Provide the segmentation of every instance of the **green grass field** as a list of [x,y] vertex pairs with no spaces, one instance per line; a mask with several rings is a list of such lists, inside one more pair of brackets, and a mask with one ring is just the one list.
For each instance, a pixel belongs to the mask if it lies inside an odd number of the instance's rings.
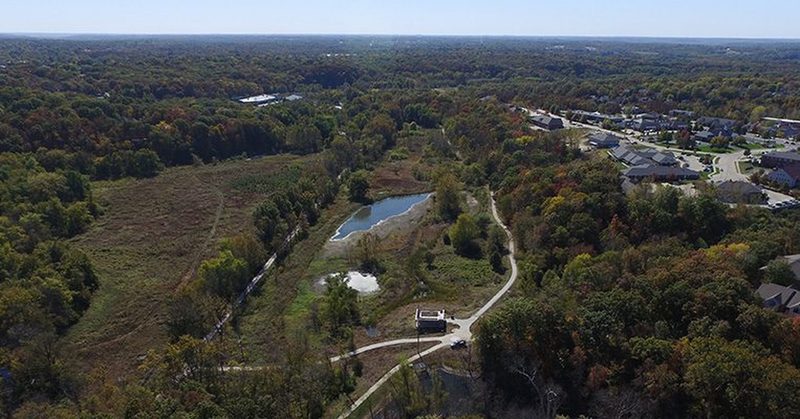
[[747,175],[751,174],[754,171],[755,167],[752,163],[748,162],[741,161],[736,163],[740,172],[741,173]]

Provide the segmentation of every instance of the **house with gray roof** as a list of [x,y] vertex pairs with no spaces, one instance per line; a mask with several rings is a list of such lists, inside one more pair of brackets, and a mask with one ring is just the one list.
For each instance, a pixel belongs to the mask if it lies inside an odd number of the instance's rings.
[[673,154],[669,152],[658,152],[649,157],[657,164],[661,166],[673,166],[677,164],[677,161]]
[[782,168],[789,165],[800,164],[800,153],[794,151],[788,152],[777,151],[764,154],[761,158],[760,161],[761,166],[772,168]]
[[628,178],[631,182],[636,183],[649,179],[661,182],[672,182],[690,180],[696,180],[700,178],[700,173],[686,168],[666,166],[650,165],[652,166],[640,166],[632,167],[624,171],[623,175]]
[[757,294],[763,301],[763,306],[781,312],[794,316],[800,315],[800,293],[795,289],[789,286],[785,286],[772,283],[765,283],[760,285],[757,290]]
[[735,126],[737,121],[729,119],[713,117],[700,117],[697,121],[698,125],[706,128],[710,131],[732,131]]
[[622,139],[612,134],[604,133],[596,133],[589,136],[588,144],[596,148],[613,148],[619,146]]
[[635,149],[623,144],[611,150],[611,155],[618,160],[630,166],[673,166],[679,163],[674,154],[667,151],[660,151],[649,148],[643,148]]
[[629,147],[624,145],[620,145],[611,151],[612,156],[618,160],[630,166],[636,166],[654,164],[649,158],[642,156],[635,150]]
[[693,139],[698,142],[710,143],[712,139],[716,137],[716,134],[713,133],[709,131],[701,131],[699,132],[698,132],[693,135]]
[[791,188],[797,187],[800,182],[800,164],[796,165],[792,165],[777,169],[772,171],[767,174],[767,179],[775,183]]
[[537,115],[531,118],[531,122],[535,125],[541,128],[544,128],[548,130],[556,130],[564,128],[563,122],[560,118],[543,115]]
[[695,114],[693,111],[677,109],[672,109],[674,110],[670,110],[669,115],[673,117],[678,117],[688,119],[693,118]]
[[630,166],[647,166],[651,165],[666,166],[673,166],[677,164],[677,160],[672,152],[664,151],[659,151],[651,148],[635,149],[625,145],[620,145],[611,151],[612,156]]
[[573,116],[571,119],[576,120],[583,122],[595,124],[601,124],[606,121],[609,121],[613,124],[618,125],[622,125],[624,122],[624,117],[617,115],[613,115],[603,114],[599,112],[591,112],[580,110],[575,110],[571,112]]
[[779,260],[781,260],[788,264],[794,274],[796,279],[800,282],[800,254],[793,255],[789,255],[780,257]]
[[656,120],[651,119],[637,118],[639,119],[634,119],[631,125],[631,128],[637,131],[642,132],[657,131],[661,129],[661,124]]
[[733,204],[747,204],[756,205],[766,203],[766,195],[761,188],[750,182],[728,180],[715,185],[715,191],[718,199],[723,202]]

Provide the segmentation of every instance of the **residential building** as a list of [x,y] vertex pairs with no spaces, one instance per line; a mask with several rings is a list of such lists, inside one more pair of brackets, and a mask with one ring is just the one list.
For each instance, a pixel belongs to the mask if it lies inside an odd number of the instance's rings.
[[793,272],[796,279],[800,282],[800,254],[796,254],[792,255],[782,256],[777,260],[781,260],[786,263],[787,263]]
[[280,100],[276,95],[268,94],[262,94],[260,95],[246,97],[238,99],[239,102],[245,104],[255,104],[255,105],[267,103],[271,103]]
[[672,153],[658,151],[650,148],[640,149],[634,149],[624,145],[620,145],[611,151],[612,156],[618,160],[630,166],[647,166],[651,165],[668,166],[672,166],[677,164],[677,160]]
[[784,185],[790,188],[796,188],[800,183],[800,163],[777,168],[766,175],[769,180],[778,184]]
[[588,144],[596,148],[613,148],[619,146],[620,142],[622,139],[612,134],[602,133],[596,133],[589,136]]
[[729,119],[712,117],[700,117],[696,122],[698,126],[701,126],[713,132],[720,131],[727,131],[732,132],[734,128],[737,123],[737,121]]
[[591,124],[600,125],[607,121],[611,123],[614,126],[624,128],[626,123],[624,116],[605,114],[598,112],[589,112],[581,110],[571,111],[572,115],[571,119],[577,121]]
[[737,204],[750,204],[754,205],[763,204],[766,200],[766,196],[761,188],[749,182],[743,181],[735,181],[730,180],[717,184],[715,188],[716,194],[719,200],[726,203]]
[[634,119],[640,119],[645,120],[658,121],[661,117],[662,116],[656,113],[649,112],[647,113],[641,113],[634,115]]
[[658,121],[650,119],[638,118],[633,120],[631,127],[633,129],[640,132],[657,131],[661,129],[661,125]]
[[624,145],[620,145],[611,151],[611,155],[618,160],[630,166],[650,165],[654,163],[648,158],[642,156],[635,150]]
[[654,161],[657,165],[664,166],[673,166],[677,164],[677,161],[673,154],[669,152],[657,152],[651,155],[648,153],[649,158]]
[[556,130],[564,128],[563,122],[560,118],[547,116],[543,115],[538,115],[531,118],[531,122],[536,126],[550,130]]
[[669,112],[670,117],[674,117],[688,120],[694,117],[695,113],[691,111],[686,110],[674,109]]
[[780,312],[784,312],[793,316],[800,314],[800,293],[795,289],[791,287],[770,283],[766,283],[759,286],[757,293],[762,300],[764,308],[770,308]]
[[651,179],[655,181],[660,181],[671,182],[689,180],[696,180],[700,178],[700,173],[689,169],[677,167],[661,166],[653,165],[655,166],[640,166],[632,167],[624,171],[623,175],[628,178],[631,182],[636,183],[644,180]]
[[697,142],[699,142],[710,143],[712,139],[716,137],[717,136],[713,133],[709,131],[702,131],[698,132],[693,135],[693,139]]
[[782,168],[791,165],[800,164],[800,153],[796,152],[772,152],[762,155],[760,162],[761,166],[772,168]]
[[420,333],[442,333],[446,331],[446,315],[444,309],[438,311],[430,310],[424,310],[417,308],[415,315],[415,326],[419,334]]
[[678,131],[689,130],[690,126],[688,121],[676,118],[669,119],[669,123],[665,125],[665,128],[672,131]]

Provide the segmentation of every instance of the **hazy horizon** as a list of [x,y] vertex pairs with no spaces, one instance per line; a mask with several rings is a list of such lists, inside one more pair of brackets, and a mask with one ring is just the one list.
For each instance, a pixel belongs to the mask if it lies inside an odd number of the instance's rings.
[[439,34],[368,33],[255,33],[114,33],[92,32],[0,32],[0,36],[12,37],[57,38],[105,37],[110,38],[167,38],[196,37],[244,38],[295,37],[342,37],[411,38],[493,38],[559,40],[653,40],[696,40],[700,41],[709,40],[756,41],[775,41],[800,42],[800,37],[756,37],[712,36],[654,36],[644,35],[640,36],[632,35],[513,35],[491,34]]
[[800,28],[794,22],[800,13],[800,4],[786,0],[766,0],[761,2],[731,1],[721,5],[715,0],[677,0],[667,4],[639,1],[609,1],[571,0],[555,3],[535,1],[522,4],[508,0],[483,1],[475,0],[441,0],[431,4],[422,0],[409,0],[401,6],[384,4],[373,0],[355,0],[344,3],[324,0],[311,0],[301,3],[243,0],[222,4],[209,0],[176,0],[170,1],[142,0],[120,4],[96,0],[77,0],[66,2],[43,0],[9,0],[0,21],[0,33],[18,35],[300,35],[429,36],[545,37],[729,39],[767,39],[792,40],[800,38]]

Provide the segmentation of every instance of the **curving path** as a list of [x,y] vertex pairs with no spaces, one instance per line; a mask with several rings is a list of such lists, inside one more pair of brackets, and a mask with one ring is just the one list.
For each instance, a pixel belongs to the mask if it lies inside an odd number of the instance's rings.
[[[515,282],[518,275],[518,269],[515,257],[515,244],[511,232],[501,219],[497,210],[493,192],[491,198],[492,216],[508,237],[508,255],[511,271],[508,280],[500,290],[485,304],[469,318],[451,320],[447,321],[459,327],[451,333],[440,337],[434,337],[399,339],[368,345],[346,354],[329,358],[332,363],[349,357],[376,349],[417,342],[439,342],[438,344],[408,359],[408,362],[413,362],[429,354],[449,346],[453,338],[470,341],[472,337],[471,327],[508,292]],[[397,364],[375,383],[344,412],[340,415],[339,419],[346,418],[362,405],[365,401],[398,371],[401,365]]]

